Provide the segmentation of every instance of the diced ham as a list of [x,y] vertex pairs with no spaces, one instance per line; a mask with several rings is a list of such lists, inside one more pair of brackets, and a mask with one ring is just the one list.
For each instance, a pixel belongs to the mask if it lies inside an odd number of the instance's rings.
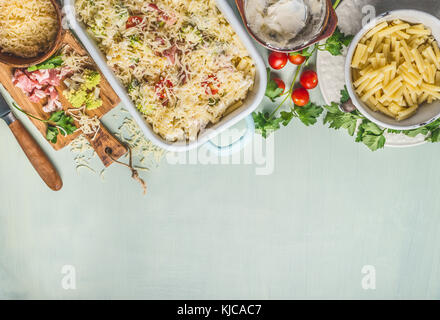
[[148,4],[148,5],[147,9],[153,11],[162,12],[162,10],[157,7],[159,6],[155,5],[157,4],[152,3]]
[[165,45],[165,41],[164,39],[160,37],[156,37],[155,40],[155,42],[159,43],[161,45]]
[[49,70],[49,75],[48,84],[56,87],[60,85],[61,81],[62,80],[60,71],[56,69],[53,69]]
[[13,75],[12,80],[12,81],[15,86],[18,82],[18,79],[17,81],[18,77],[19,77],[24,74],[20,69],[16,69]]
[[163,55],[167,58],[171,65],[174,65],[176,63],[176,59],[177,47],[178,46],[174,45],[172,47],[163,51]]
[[43,111],[47,112],[51,112],[62,109],[62,106],[58,99],[59,97],[58,93],[55,87],[59,86],[64,77],[71,74],[71,70],[67,68],[58,69],[38,70],[29,73],[26,69],[16,69],[12,80],[14,85],[22,90],[26,94],[28,95],[31,102],[35,103],[39,103],[48,96],[48,103],[43,107]]
[[55,87],[51,86],[48,86],[45,91],[45,94],[49,96],[50,98],[50,99],[54,100],[58,100],[58,98],[59,96],[57,91]]
[[33,90],[32,94],[30,94],[29,98],[31,102],[36,103],[38,103],[47,96],[46,92],[44,90],[38,89],[37,88]]
[[158,12],[161,18],[165,23],[169,25],[173,25],[177,22],[177,18],[174,14],[168,13],[160,9],[156,4],[151,3],[147,6],[150,11],[154,11]]
[[62,106],[58,99],[53,99],[49,98],[48,103],[43,107],[43,111],[47,113],[51,113],[55,111],[62,110]]
[[29,77],[24,73],[19,70],[17,70],[14,75],[13,80],[14,85],[21,89],[24,92],[28,94],[32,93],[35,87],[33,83]]
[[29,75],[29,77],[33,80],[37,81],[39,84],[43,85],[47,84],[47,82],[49,78],[49,70],[37,70]]

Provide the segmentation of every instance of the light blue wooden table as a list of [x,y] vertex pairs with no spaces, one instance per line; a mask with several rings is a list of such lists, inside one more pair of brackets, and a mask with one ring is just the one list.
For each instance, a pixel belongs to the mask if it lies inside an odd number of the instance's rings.
[[[107,298],[228,299],[356,298],[363,299],[400,298],[440,298],[440,145],[426,145],[411,149],[390,149],[372,153],[343,133],[327,129],[322,124],[308,128],[296,123],[274,135],[273,174],[261,175],[264,162],[249,164],[176,165],[169,159],[146,175],[150,192],[145,198],[124,167],[112,167],[105,175],[105,180],[87,171],[76,172],[69,149],[55,153],[26,119],[20,117],[42,145],[61,173],[65,186],[61,192],[53,193],[45,187],[19,148],[5,124],[0,121],[0,298],[77,299]],[[363,266],[374,266],[376,281],[375,291],[362,288]],[[117,127],[111,114],[104,119],[111,128]],[[322,103],[319,91],[314,91],[313,100]],[[268,163],[272,163],[271,151],[264,154]],[[73,274],[76,286],[72,291]]]

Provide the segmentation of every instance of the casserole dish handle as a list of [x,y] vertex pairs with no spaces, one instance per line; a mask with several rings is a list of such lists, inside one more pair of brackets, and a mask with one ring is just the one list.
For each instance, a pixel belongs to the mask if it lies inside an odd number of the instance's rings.
[[205,145],[213,154],[217,154],[222,157],[226,157],[239,152],[246,147],[253,138],[255,131],[255,124],[252,115],[249,115],[246,119],[247,129],[241,138],[229,145],[225,146],[220,146],[215,144],[211,141],[208,141]]

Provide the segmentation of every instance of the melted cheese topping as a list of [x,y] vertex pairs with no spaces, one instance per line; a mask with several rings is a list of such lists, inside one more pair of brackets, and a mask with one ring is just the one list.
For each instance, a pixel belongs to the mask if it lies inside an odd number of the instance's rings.
[[26,58],[34,57],[47,51],[55,39],[57,34],[58,26],[56,11],[50,0],[0,0],[0,50],[3,52]]
[[80,17],[96,40],[107,59],[108,64],[127,88],[131,97],[152,127],[154,131],[169,141],[196,140],[200,132],[208,125],[217,123],[230,110],[238,107],[247,96],[254,83],[255,75],[255,65],[236,34],[217,8],[214,0],[93,0],[77,0],[75,4]]

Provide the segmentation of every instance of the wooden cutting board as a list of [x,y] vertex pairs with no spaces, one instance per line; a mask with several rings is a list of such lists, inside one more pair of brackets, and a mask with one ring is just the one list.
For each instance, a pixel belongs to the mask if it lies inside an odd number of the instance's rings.
[[[21,108],[28,113],[43,119],[47,119],[50,115],[43,111],[44,100],[40,103],[35,103],[31,102],[26,94],[12,83],[13,74],[15,69],[0,62],[0,81],[12,97]],[[127,152],[126,148],[115,138],[109,132],[101,122],[101,129],[98,135],[93,141],[91,137],[86,136],[105,166],[109,166],[113,162],[107,154],[106,149],[111,148],[113,157],[117,159]],[[87,115],[91,117],[97,116],[100,119],[106,114],[120,103],[120,100],[104,76],[101,73],[100,96],[103,101],[103,105],[99,108],[95,110],[87,111]],[[67,44],[80,55],[87,55],[87,52],[70,31],[65,31],[63,41],[62,47]],[[59,134],[57,143],[53,144],[49,142],[55,150],[60,150],[68,145],[82,133],[78,131],[73,134],[65,137]],[[57,88],[59,95],[59,99],[63,106],[64,111],[73,108],[62,93],[65,88],[63,84]],[[40,121],[30,118],[33,123],[45,138],[47,128],[46,124]]]

